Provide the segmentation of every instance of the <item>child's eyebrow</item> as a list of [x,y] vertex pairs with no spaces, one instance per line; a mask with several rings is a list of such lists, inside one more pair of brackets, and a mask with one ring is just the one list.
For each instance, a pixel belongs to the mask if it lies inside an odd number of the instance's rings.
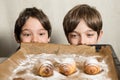
[[85,32],[96,32],[93,30],[88,30]]
[[28,29],[23,29],[20,31],[31,31]]
[[[22,29],[22,31],[30,31],[32,29],[30,29],[24,28],[26,29]],[[48,31],[45,29],[37,29],[40,31]]]
[[45,30],[46,32],[46,29],[38,29],[41,30]]
[[78,33],[80,32],[74,31],[70,32],[73,33]]

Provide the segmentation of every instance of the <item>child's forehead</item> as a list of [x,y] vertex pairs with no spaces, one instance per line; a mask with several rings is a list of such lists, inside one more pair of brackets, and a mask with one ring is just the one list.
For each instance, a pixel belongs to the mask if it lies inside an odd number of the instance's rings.
[[93,29],[88,26],[85,22],[84,20],[81,20],[74,30],[75,31],[82,32],[89,31],[93,31]]

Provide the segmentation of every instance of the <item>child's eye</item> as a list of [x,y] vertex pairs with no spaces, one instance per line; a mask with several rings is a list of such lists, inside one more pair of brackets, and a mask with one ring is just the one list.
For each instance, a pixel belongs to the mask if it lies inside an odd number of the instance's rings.
[[78,35],[76,34],[72,34],[71,33],[70,38],[77,39],[81,36]]
[[45,35],[45,33],[39,33],[40,37],[41,36]]
[[78,36],[76,35],[71,35],[71,38],[76,38]]
[[32,35],[27,33],[26,33],[22,35],[25,36],[27,37]]
[[94,36],[94,34],[87,34],[88,37],[90,37]]

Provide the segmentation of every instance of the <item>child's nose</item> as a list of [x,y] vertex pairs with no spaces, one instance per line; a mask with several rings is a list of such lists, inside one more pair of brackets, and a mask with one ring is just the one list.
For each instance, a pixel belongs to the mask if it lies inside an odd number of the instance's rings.
[[32,42],[39,42],[39,40],[37,36],[33,36],[32,38]]
[[81,37],[79,40],[79,45],[85,45],[86,43],[85,37]]

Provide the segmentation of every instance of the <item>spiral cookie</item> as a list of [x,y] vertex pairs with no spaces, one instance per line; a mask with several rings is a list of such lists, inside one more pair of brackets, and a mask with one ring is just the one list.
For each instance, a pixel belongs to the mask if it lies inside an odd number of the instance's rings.
[[38,73],[40,76],[44,77],[48,77],[53,75],[53,67],[52,62],[51,64],[48,60],[47,62],[42,63],[39,68]]
[[88,74],[93,75],[98,74],[101,70],[101,68],[97,60],[95,59],[90,59],[90,60],[85,62],[84,67],[84,72]]
[[59,66],[59,72],[67,76],[70,75],[76,71],[76,63],[74,62],[75,61],[70,58],[68,58],[64,60],[63,63],[62,62]]

